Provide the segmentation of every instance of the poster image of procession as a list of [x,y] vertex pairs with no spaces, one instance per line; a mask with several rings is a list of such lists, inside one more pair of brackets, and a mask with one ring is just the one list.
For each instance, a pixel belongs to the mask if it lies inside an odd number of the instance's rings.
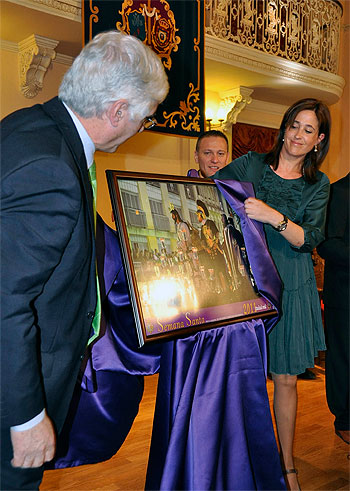
[[135,177],[125,177],[128,173],[112,171],[107,171],[112,198],[113,207],[117,220],[117,227],[123,247],[131,295],[140,345],[163,336],[167,337],[235,322],[273,310],[272,305],[258,293],[249,262],[238,216],[229,206],[212,181],[200,179],[182,178],[175,182],[163,176],[156,178],[152,175],[140,174]]

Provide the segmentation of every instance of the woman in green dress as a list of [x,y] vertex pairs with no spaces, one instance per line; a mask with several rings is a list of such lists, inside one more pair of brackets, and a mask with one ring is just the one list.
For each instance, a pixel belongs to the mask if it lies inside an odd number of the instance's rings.
[[297,375],[304,372],[306,368],[314,366],[314,357],[318,355],[318,351],[326,349],[319,300],[310,252],[324,239],[325,216],[329,193],[329,178],[318,170],[328,151],[330,131],[330,116],[328,108],[317,99],[303,99],[292,105],[284,114],[276,144],[269,154],[249,153],[235,160],[214,175],[214,179],[231,179],[252,182],[255,189],[256,197],[249,197],[245,202],[245,210],[248,217],[264,223],[268,247],[283,283],[282,312],[280,320],[269,335],[269,367],[274,384],[274,409],[279,440],[288,487],[293,490],[300,490],[293,458],[293,446],[297,401]]

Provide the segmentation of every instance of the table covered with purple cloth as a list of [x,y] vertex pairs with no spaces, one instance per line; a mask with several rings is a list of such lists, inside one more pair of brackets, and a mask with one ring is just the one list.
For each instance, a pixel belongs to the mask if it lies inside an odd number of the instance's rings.
[[[143,375],[160,372],[146,485],[146,489],[189,490],[230,489],[234,490],[267,489],[272,490],[285,489],[271,417],[266,387],[266,332],[272,328],[277,318],[254,319],[200,332],[182,339],[151,344],[138,349],[135,327],[118,242],[114,232],[104,224],[102,231],[103,248],[102,263],[98,271],[103,270],[105,289],[103,293],[103,329],[100,337],[93,345],[85,361],[83,374],[77,387],[63,433],[59,439],[59,451],[53,465],[57,468],[96,462],[108,459],[120,448],[136,416],[143,389]],[[246,217],[243,204],[245,198],[253,193],[251,184],[232,181],[223,181],[215,183],[239,216],[249,259],[259,291],[278,309],[281,287],[279,278],[267,249],[262,225]]]
[[[201,332],[187,338],[166,343],[162,352],[155,415],[146,484],[147,490],[273,490],[286,489],[274,434],[266,386],[266,334],[277,321],[276,317],[267,319],[254,319]],[[281,285],[277,271],[267,250],[262,224],[251,220],[246,216],[243,203],[246,198],[254,194],[251,184],[232,181],[216,181],[217,186],[239,217],[251,268],[260,293],[279,309]]]
[[285,489],[271,418],[262,359],[262,348],[259,338],[264,336],[264,325],[259,319],[197,333],[189,338],[167,343],[162,354],[152,440],[146,484],[146,489],[179,490],[270,490]]

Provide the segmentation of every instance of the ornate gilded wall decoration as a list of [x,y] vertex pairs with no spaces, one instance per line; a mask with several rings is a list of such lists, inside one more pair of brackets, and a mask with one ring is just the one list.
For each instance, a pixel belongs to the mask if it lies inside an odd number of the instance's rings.
[[201,117],[199,106],[195,104],[199,101],[199,91],[195,89],[192,83],[189,83],[190,92],[188,94],[186,101],[180,101],[179,110],[173,112],[168,114],[166,111],[163,111],[164,122],[165,126],[169,126],[169,128],[176,128],[179,122],[181,123],[181,129],[184,131],[193,131],[198,132],[202,131],[200,125],[200,115]]
[[206,33],[234,43],[252,48],[312,67],[336,74],[338,67],[338,58],[340,31],[340,22],[342,15],[342,5],[338,0],[236,0],[205,0]]
[[159,124],[151,131],[159,131],[172,134],[192,136],[196,136],[204,130],[205,121],[204,110],[204,0],[126,0],[122,1],[84,0],[83,11],[84,41],[88,42],[97,33],[110,29],[116,29],[137,37],[152,48],[160,57],[168,75],[170,86],[170,91],[168,97],[158,109],[156,116]]
[[33,33],[32,35],[23,40],[18,43],[19,51],[19,72],[20,92],[27,98],[34,98],[42,90],[46,73],[52,62],[56,57],[56,48],[59,43],[59,41],[44,37]]
[[153,48],[153,49],[161,58],[166,68],[171,69],[172,64],[171,53],[178,51],[178,45],[181,41],[180,37],[176,35],[177,31],[175,17],[170,7],[169,3],[165,0],[160,0],[160,2],[153,2],[159,4],[157,6],[153,5],[151,0],[147,0],[147,2],[135,2],[132,0],[124,0],[121,12],[122,22],[117,22],[116,27],[117,29],[139,38],[144,42]]

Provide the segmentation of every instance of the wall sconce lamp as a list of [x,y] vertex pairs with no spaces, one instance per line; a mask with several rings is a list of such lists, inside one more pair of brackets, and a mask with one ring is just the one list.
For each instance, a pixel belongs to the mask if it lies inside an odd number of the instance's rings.
[[212,128],[213,114],[213,110],[209,107],[207,107],[206,110],[205,115],[207,127],[207,129],[209,132]]
[[222,125],[226,118],[226,112],[224,108],[225,107],[220,106],[218,111],[217,114],[217,119],[220,126],[222,126]]
[[214,119],[214,114],[213,110],[209,107],[207,107],[206,110],[205,114],[207,127],[207,130],[216,129],[220,129],[222,126],[226,118],[226,113],[224,108],[220,107],[217,113],[215,120]]
[[207,107],[205,114],[207,130],[215,129],[223,131],[229,131],[233,124],[236,124],[238,116],[245,107],[252,102],[251,96],[253,89],[241,86],[236,87],[236,88],[220,93],[221,100],[217,112],[216,118],[214,118],[214,112],[211,107]]

